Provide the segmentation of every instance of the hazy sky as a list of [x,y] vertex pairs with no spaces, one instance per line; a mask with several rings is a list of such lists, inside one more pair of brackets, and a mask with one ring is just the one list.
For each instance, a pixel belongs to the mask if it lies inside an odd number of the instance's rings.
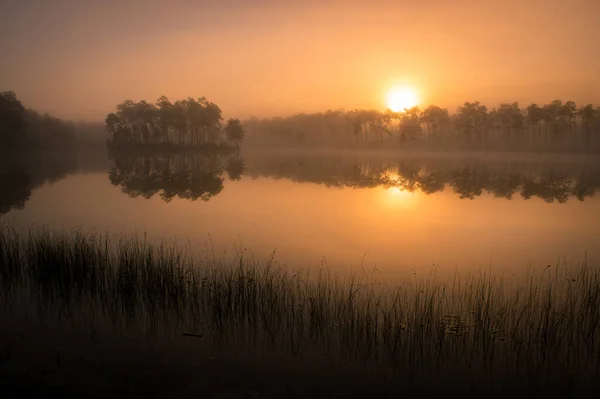
[[287,0],[273,1],[245,0],[204,1],[180,0],[163,1],[145,0],[0,0],[0,90],[13,90],[27,106],[71,118],[100,120],[124,99],[155,101],[163,93],[173,100],[189,96],[204,96],[221,106],[225,116],[266,116],[325,110],[329,108],[386,108],[386,94],[393,85],[411,85],[419,92],[423,104],[434,103],[454,109],[457,104],[475,99],[492,106],[502,101],[543,102],[557,98],[600,103],[600,0],[497,0],[365,1]]

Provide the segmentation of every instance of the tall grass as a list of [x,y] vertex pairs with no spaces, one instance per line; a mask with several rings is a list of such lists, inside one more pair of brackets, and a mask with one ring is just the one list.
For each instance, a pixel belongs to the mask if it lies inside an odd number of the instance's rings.
[[483,272],[442,280],[414,278],[397,287],[374,288],[372,282],[356,277],[342,279],[321,268],[314,273],[294,273],[269,261],[263,264],[245,260],[243,252],[228,260],[187,256],[184,250],[134,237],[116,240],[111,237],[73,232],[30,231],[27,235],[3,227],[0,231],[0,285],[5,303],[24,296],[38,305],[44,315],[53,309],[66,316],[82,311],[106,317],[121,328],[140,325],[153,330],[165,327],[176,333],[192,332],[223,343],[234,342],[274,347],[300,356],[315,353],[394,371],[409,382],[423,380],[500,383],[508,381],[525,384],[531,389],[559,385],[568,390],[576,386],[597,387],[600,367],[600,270],[586,260],[575,267],[553,266],[515,281]]

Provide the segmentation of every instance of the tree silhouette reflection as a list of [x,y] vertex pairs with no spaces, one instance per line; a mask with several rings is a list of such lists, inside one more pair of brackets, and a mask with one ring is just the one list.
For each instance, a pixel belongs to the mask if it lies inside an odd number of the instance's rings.
[[122,155],[113,157],[109,177],[112,184],[121,187],[122,192],[132,197],[151,198],[158,194],[166,203],[175,198],[208,201],[223,190],[225,180],[236,181],[246,175],[256,178],[262,177],[320,184],[330,187],[367,188],[394,188],[408,192],[418,191],[430,195],[449,189],[460,199],[473,199],[488,194],[499,199],[513,200],[517,195],[524,199],[540,198],[549,203],[555,202],[563,203],[574,197],[582,201],[595,195],[600,189],[600,170],[595,163],[585,164],[533,164],[525,165],[507,161],[492,163],[481,161],[465,160],[441,161],[437,159],[372,160],[355,157],[312,155],[280,156],[274,155],[248,156],[244,158],[239,153],[226,156],[216,154]]
[[149,199],[158,194],[163,201],[169,202],[175,197],[193,201],[198,200],[207,201],[221,192],[224,188],[225,172],[230,180],[240,180],[244,172],[244,161],[238,153],[227,157],[217,154],[189,154],[175,153],[159,155],[155,154],[151,155],[134,153],[112,155],[109,176],[110,183],[121,188],[122,192],[132,197],[140,197]]
[[0,186],[2,189],[0,192],[0,215],[7,213],[13,209],[20,210],[24,208],[26,202],[28,201],[32,191],[31,186],[31,180],[29,175],[23,167],[7,167],[5,168],[0,168]]
[[496,198],[510,200],[519,194],[523,199],[540,198],[549,203],[554,202],[563,203],[574,197],[582,201],[595,195],[600,189],[600,169],[597,163],[571,163],[567,164],[539,163],[519,163],[507,161],[495,162],[477,161],[466,159],[448,161],[432,158],[428,159],[366,160],[356,157],[309,155],[295,156],[247,157],[247,173],[253,177],[265,177],[320,184],[330,187],[368,188],[381,187],[390,188],[394,187],[407,192],[419,191],[428,195],[450,188],[460,199],[474,199],[488,193]]
[[14,210],[24,209],[26,203],[34,191],[46,183],[54,183],[64,178],[71,173],[75,172],[77,168],[76,156],[71,152],[50,153],[36,153],[12,155],[5,153],[0,157],[0,216]]

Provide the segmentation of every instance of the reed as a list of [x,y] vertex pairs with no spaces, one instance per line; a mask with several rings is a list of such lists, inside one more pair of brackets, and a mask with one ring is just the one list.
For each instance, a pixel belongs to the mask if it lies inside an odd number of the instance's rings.
[[63,318],[78,314],[101,315],[120,328],[142,327],[148,331],[167,330],[176,335],[183,333],[201,335],[224,344],[264,345],[299,356],[316,353],[390,371],[409,382],[432,379],[472,383],[477,381],[522,383],[530,388],[556,386],[571,390],[574,386],[597,387],[600,360],[600,270],[587,259],[575,266],[556,265],[515,280],[481,271],[448,279],[413,278],[395,287],[378,284],[362,276],[343,278],[333,275],[324,267],[311,272],[294,272],[276,264],[273,259],[260,263],[250,260],[241,252],[228,259],[187,255],[188,251],[161,243],[153,243],[142,237],[114,237],[76,232],[55,232],[32,230],[25,234],[3,227],[0,231],[0,285],[6,305],[17,296],[26,297],[47,316],[59,311]]

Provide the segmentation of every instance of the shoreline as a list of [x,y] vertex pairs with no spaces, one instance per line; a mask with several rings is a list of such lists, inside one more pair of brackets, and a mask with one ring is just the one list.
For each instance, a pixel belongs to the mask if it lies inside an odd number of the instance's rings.
[[[394,376],[386,390],[420,392],[426,385],[448,391],[471,389],[507,389],[516,384],[530,394],[530,388],[567,393],[599,386],[600,352],[595,347],[600,338],[600,269],[590,261],[570,269],[549,268],[525,281],[510,283],[496,276],[480,274],[442,284],[424,279],[378,293],[370,289],[369,282],[357,279],[345,281],[323,273],[309,279],[291,274],[273,264],[245,264],[242,256],[225,265],[214,259],[191,259],[179,250],[135,239],[110,244],[108,236],[33,231],[22,237],[4,228],[0,233],[0,284],[3,288],[3,300],[12,315],[25,315],[49,335],[53,324],[72,329],[81,340],[106,339],[116,346],[134,336],[164,344],[161,356],[171,356],[179,345],[197,345],[238,355],[246,353],[250,361],[241,370],[253,370],[267,378],[273,369],[264,368],[270,355],[289,360],[308,359],[307,370],[322,367],[321,378],[350,369],[360,373],[380,369],[380,378],[387,372]],[[15,327],[12,338],[2,338],[4,354],[27,332]],[[3,358],[3,375],[18,378],[18,369],[11,369],[15,354]],[[56,352],[53,359],[74,357],[79,347]],[[47,360],[53,356],[43,355],[44,341],[25,362],[35,361],[36,355]],[[108,355],[109,370],[121,361]],[[384,381],[377,379],[367,384],[372,390]],[[224,371],[240,359],[225,360]],[[69,334],[59,333],[56,339],[65,341]],[[88,362],[94,362],[94,354],[87,354]]]

